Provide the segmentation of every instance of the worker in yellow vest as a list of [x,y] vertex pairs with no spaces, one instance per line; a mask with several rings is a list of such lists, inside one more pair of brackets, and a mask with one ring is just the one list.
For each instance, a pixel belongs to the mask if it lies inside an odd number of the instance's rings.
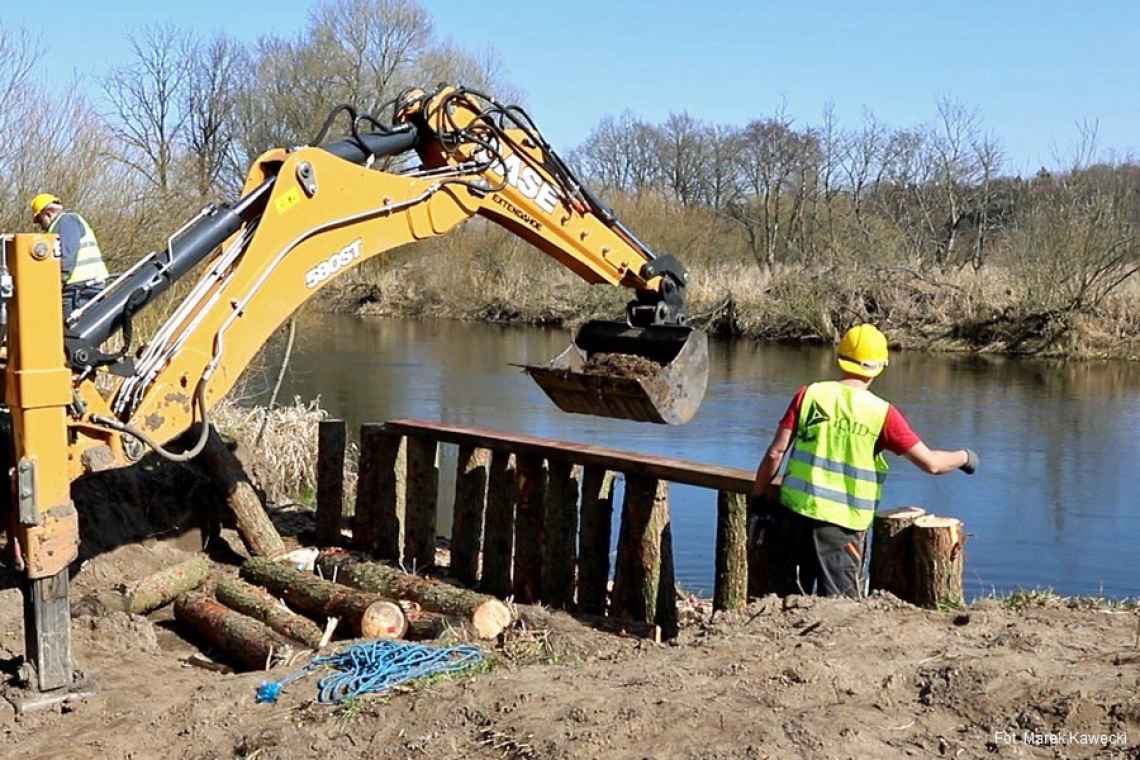
[[64,316],[66,317],[101,291],[109,276],[94,232],[84,218],[76,212],[64,210],[60,198],[50,193],[39,193],[30,202],[34,223],[46,232],[56,234],[60,245]]
[[[905,457],[927,473],[938,475],[960,469],[972,475],[978,466],[978,455],[969,449],[952,451],[932,450],[920,440],[898,408],[870,392],[869,385],[888,365],[887,338],[873,325],[861,324],[848,330],[838,348],[838,363],[843,379],[802,386],[791,403],[757,471],[754,495],[769,502],[766,542],[769,547],[771,590],[778,594],[805,593],[860,596],[865,537],[879,503],[888,468],[884,451]],[[782,482],[775,477],[790,449]],[[778,504],[771,504],[771,497],[778,483]]]

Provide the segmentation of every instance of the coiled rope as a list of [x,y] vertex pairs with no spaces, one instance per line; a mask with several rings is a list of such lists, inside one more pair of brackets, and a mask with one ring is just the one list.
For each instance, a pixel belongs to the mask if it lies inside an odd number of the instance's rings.
[[379,640],[354,645],[336,654],[314,658],[308,665],[278,681],[263,682],[257,689],[256,702],[275,702],[285,686],[326,665],[337,671],[321,679],[318,688],[318,701],[325,704],[338,704],[361,695],[381,692],[399,684],[433,675],[460,672],[473,667],[484,659],[482,649],[473,645],[460,645],[448,647],[432,647],[420,644],[387,640]]

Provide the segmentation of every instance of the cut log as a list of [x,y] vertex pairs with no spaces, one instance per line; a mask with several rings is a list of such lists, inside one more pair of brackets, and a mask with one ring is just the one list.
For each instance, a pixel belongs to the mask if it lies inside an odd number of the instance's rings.
[[210,567],[208,559],[202,555],[197,555],[192,558],[158,572],[138,582],[127,594],[127,612],[144,615],[171,602],[181,594],[193,590],[202,584],[208,576]]
[[515,470],[513,456],[507,452],[495,450],[492,454],[489,474],[480,588],[483,592],[500,597],[506,597],[511,591],[511,577],[514,542],[514,506]]
[[733,610],[741,608],[747,603],[748,581],[747,525],[748,499],[746,494],[718,491],[715,571],[713,610]]
[[312,649],[319,649],[323,634],[323,629],[311,620],[293,612],[266,590],[235,578],[227,578],[220,581],[216,587],[215,594],[219,601],[231,609],[258,620],[277,632],[303,644]]
[[409,437],[407,444],[407,488],[405,521],[404,564],[419,573],[434,566],[435,560],[436,518],[438,494],[438,470],[436,461],[438,445],[434,440],[420,437]]
[[[261,558],[254,558],[243,564],[240,573],[243,579],[266,588],[292,608],[317,619],[333,617],[338,618],[351,635],[359,635],[369,638],[395,638],[391,631],[392,605],[390,596],[364,592],[299,571],[287,564]],[[379,608],[369,612],[374,604]],[[404,626],[399,626],[401,635]]]
[[224,492],[227,503],[235,517],[240,536],[252,555],[274,557],[285,552],[285,546],[275,527],[266,513],[264,503],[249,479],[239,460],[215,431],[211,429],[207,442],[201,456],[201,461],[210,477],[217,482]]
[[406,497],[406,444],[403,436],[387,432],[381,424],[367,424],[361,426],[360,461],[353,524],[353,546],[383,560],[399,563],[404,539],[403,532]]
[[490,450],[461,444],[457,464],[451,540],[451,575],[459,582],[469,586],[474,586],[478,578],[480,549],[482,545],[484,517],[487,491],[488,468],[491,457]]
[[372,603],[365,610],[360,624],[362,637],[376,639],[400,639],[405,637],[408,629],[408,621],[400,605],[387,599]]
[[447,616],[440,613],[425,610],[418,603],[408,600],[401,600],[399,604],[407,620],[407,631],[405,635],[406,639],[416,641],[429,640],[437,638],[447,631],[449,627],[460,629],[463,625],[462,621]]
[[612,504],[614,473],[597,467],[586,467],[584,471],[581,502],[581,519],[579,535],[579,546],[578,609],[585,613],[600,615],[605,614],[610,567],[609,563],[613,508]]
[[529,454],[522,454],[516,457],[515,526],[515,546],[513,578],[514,599],[519,603],[533,603],[538,601],[542,587],[542,565],[544,550],[544,497],[545,473],[542,457]]
[[888,591],[904,601],[914,602],[913,584],[914,560],[912,532],[911,527],[917,519],[925,514],[925,509],[911,506],[877,513],[874,519],[869,574],[870,589]]
[[208,595],[200,592],[189,592],[179,596],[174,603],[175,619],[199,638],[220,649],[232,660],[251,670],[269,669],[288,660],[292,653],[292,647],[288,641],[259,621],[230,609]]
[[660,625],[664,636],[669,639],[676,635],[677,617],[672,558],[671,533],[668,503],[668,482],[637,476],[627,476],[610,615],[642,622],[652,622]]
[[364,561],[348,552],[326,551],[318,559],[318,568],[328,576],[336,569],[338,581],[363,591],[377,593],[387,598],[414,601],[426,610],[461,619],[482,639],[494,639],[514,621],[509,608],[498,599],[433,579],[409,574],[382,564]]
[[346,440],[346,423],[340,419],[328,419],[319,421],[318,432],[316,519],[317,543],[327,546],[340,544],[344,494],[344,471]]
[[913,578],[914,604],[930,608],[954,608],[962,606],[964,600],[963,587],[966,536],[962,522],[957,519],[927,515],[916,518],[912,527],[912,539],[914,554],[914,573]]
[[564,609],[572,607],[574,602],[576,543],[578,524],[579,481],[581,477],[581,469],[567,461],[551,459],[549,463],[544,499],[544,550],[542,572],[542,601],[553,608]]

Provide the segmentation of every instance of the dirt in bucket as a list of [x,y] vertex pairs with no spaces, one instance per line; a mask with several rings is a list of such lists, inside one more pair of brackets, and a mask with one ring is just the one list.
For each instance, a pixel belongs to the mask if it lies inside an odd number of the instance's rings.
[[586,374],[625,377],[633,379],[652,379],[658,377],[663,369],[662,365],[649,359],[635,355],[618,353],[595,353],[589,357],[583,367],[582,372]]

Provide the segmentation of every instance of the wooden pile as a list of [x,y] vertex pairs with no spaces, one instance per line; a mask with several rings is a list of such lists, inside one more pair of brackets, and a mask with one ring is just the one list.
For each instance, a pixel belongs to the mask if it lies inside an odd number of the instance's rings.
[[933,608],[960,607],[964,600],[963,584],[966,534],[961,520],[928,514],[920,507],[904,507],[875,515],[870,566],[870,588],[890,592],[901,599],[920,606]]

